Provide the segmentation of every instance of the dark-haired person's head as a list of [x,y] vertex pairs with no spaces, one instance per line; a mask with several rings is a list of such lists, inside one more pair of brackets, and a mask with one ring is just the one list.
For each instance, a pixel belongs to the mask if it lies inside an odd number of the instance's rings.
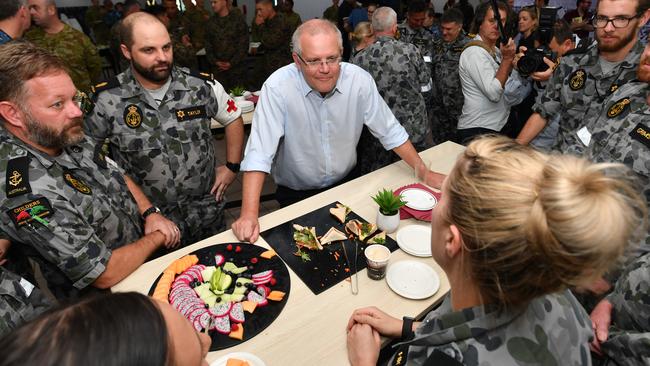
[[553,36],[549,44],[549,48],[554,52],[560,57],[567,53],[569,51],[575,48],[575,44],[572,31],[570,25],[565,20],[559,19],[555,24],[553,30]]
[[413,0],[408,4],[407,17],[407,21],[409,26],[413,29],[418,29],[422,28],[426,17],[426,13],[427,7],[423,0]]
[[0,4],[0,29],[14,39],[22,37],[23,33],[30,27],[31,21],[31,17],[26,0],[3,0]]
[[147,6],[146,12],[152,15],[162,22],[166,27],[168,27],[170,23],[170,19],[168,15],[167,10],[164,6],[158,4],[148,7]]
[[0,340],[0,346],[3,351],[3,356],[0,360],[0,366],[38,365],[43,366],[106,366],[181,365],[196,366],[207,365],[205,358],[210,346],[210,339],[207,335],[197,333],[189,322],[167,304],[160,303],[142,294],[132,292],[103,295],[83,299],[76,303],[57,308],[22,326]]
[[58,20],[58,12],[55,0],[28,0],[28,4],[31,17],[32,21],[38,26],[45,27]]
[[464,19],[463,14],[458,8],[451,8],[443,13],[440,23],[440,27],[442,35],[443,41],[449,43],[455,41],[461,33]]
[[592,1],[590,0],[576,0],[576,8],[581,9],[584,11],[589,10],[592,4]]
[[141,11],[141,6],[138,0],[126,0],[124,3],[123,17],[126,17],[131,14]]
[[[480,35],[484,41],[496,43],[500,35],[498,26],[491,2],[484,2],[478,6],[472,23],[471,32],[472,33]],[[502,24],[504,28],[507,21],[507,14],[508,8],[506,4],[500,1],[497,1],[497,5],[499,10]]]
[[140,77],[152,83],[163,83],[167,81],[170,76],[173,62],[173,52],[171,39],[165,25],[158,19],[150,14],[143,12],[138,12],[130,15],[123,20],[120,28],[121,46],[121,50],[125,58],[130,61],[136,79]]

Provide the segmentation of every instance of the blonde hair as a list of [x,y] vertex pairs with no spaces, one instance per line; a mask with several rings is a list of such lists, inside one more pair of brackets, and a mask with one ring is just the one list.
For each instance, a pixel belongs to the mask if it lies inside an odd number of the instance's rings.
[[374,35],[374,32],[371,23],[363,21],[363,22],[358,23],[353,32],[349,32],[349,39],[356,44],[362,43],[365,39]]
[[575,157],[543,154],[504,137],[489,136],[473,141],[459,158],[447,181],[448,208],[444,214],[446,220],[458,227],[464,244],[464,263],[469,262],[470,275],[481,292],[484,302],[508,306],[522,305],[539,296],[571,287],[585,285],[612,267],[623,253],[627,244],[645,225],[646,205],[633,184],[633,177],[622,164],[593,164]]

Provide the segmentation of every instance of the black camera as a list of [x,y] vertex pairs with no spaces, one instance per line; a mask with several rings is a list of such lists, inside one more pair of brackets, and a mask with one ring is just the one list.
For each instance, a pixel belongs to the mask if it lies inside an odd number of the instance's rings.
[[551,60],[555,60],[558,56],[550,49],[549,44],[553,37],[554,29],[559,8],[553,7],[542,7],[540,11],[536,42],[540,45],[533,49],[526,50],[525,55],[521,57],[517,63],[518,72],[523,76],[527,76],[535,72],[544,71],[548,69],[548,65],[544,62],[543,58],[545,57]]

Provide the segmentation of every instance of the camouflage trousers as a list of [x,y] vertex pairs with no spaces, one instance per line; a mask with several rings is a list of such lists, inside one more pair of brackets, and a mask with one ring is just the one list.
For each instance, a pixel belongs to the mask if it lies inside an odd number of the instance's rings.
[[181,246],[186,246],[192,244],[221,232],[225,230],[224,210],[226,199],[224,198],[221,202],[217,202],[214,195],[208,194],[206,196],[195,198],[174,204],[166,205],[159,207],[164,215],[178,225],[181,232]]
[[458,141],[457,134],[457,126],[458,120],[440,110],[434,109],[433,114],[431,112],[432,118],[430,118],[431,122],[431,129],[432,133],[433,143],[435,145],[442,143],[449,140],[456,142]]

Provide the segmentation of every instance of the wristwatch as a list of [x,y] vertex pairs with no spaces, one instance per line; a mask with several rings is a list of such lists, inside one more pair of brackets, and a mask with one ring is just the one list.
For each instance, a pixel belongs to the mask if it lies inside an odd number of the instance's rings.
[[240,163],[236,163],[226,162],[225,166],[234,173],[238,173],[240,170]]
[[142,218],[146,220],[146,218],[150,215],[154,213],[159,213],[161,212],[159,208],[155,206],[151,206],[151,207],[144,211],[141,216],[142,216]]
[[415,334],[413,331],[413,328],[414,318],[406,316],[404,316],[403,319],[402,332],[401,336],[402,340],[410,340],[414,338]]

